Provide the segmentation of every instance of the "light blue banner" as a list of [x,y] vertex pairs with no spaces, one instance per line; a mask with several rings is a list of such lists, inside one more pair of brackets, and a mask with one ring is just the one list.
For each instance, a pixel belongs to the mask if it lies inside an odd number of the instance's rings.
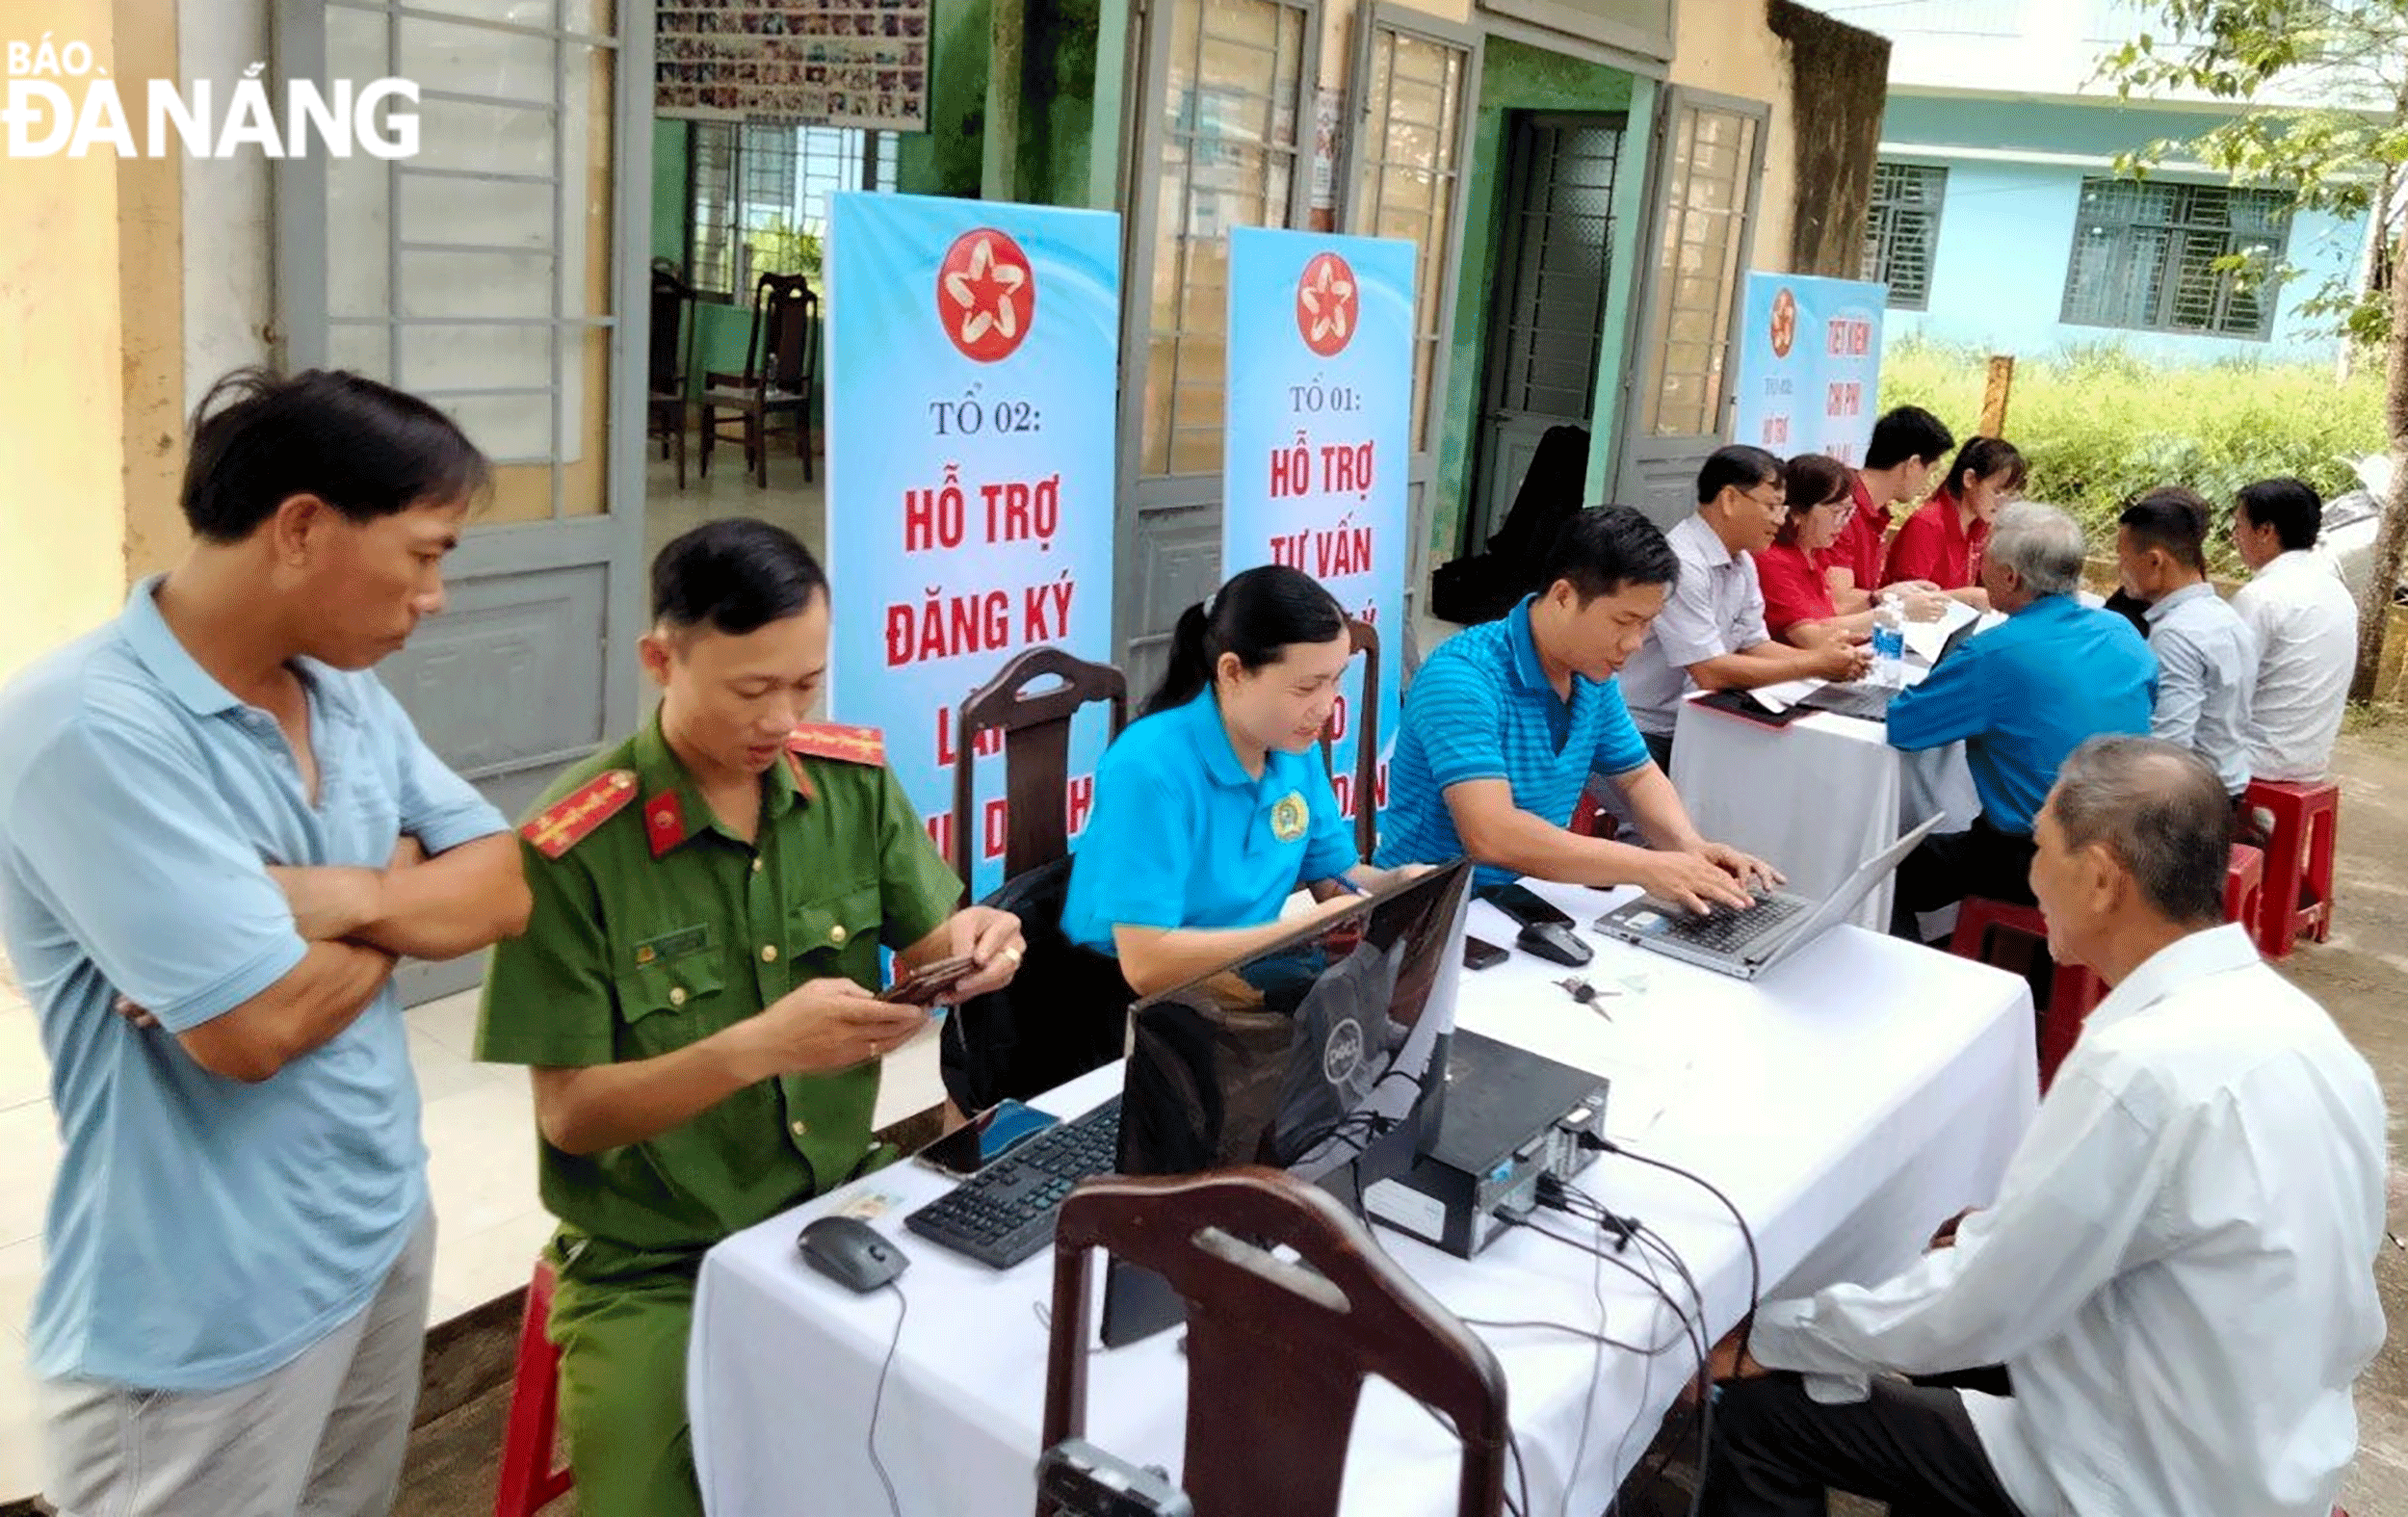
[[1381,637],[1376,798],[1354,796],[1364,694],[1360,662],[1348,671],[1340,736],[1331,749],[1332,781],[1345,811],[1385,800],[1388,763],[1398,732],[1406,574],[1411,558],[1406,486],[1414,376],[1415,245],[1410,242],[1240,227],[1230,232],[1222,573],[1276,562],[1301,568],[1324,584],[1352,616],[1372,624]]
[[1811,452],[1826,453],[1853,466],[1860,465],[1878,408],[1878,371],[1887,287],[1880,283],[1750,272],[1746,279],[1732,442],[1758,445],[1785,458]]
[[[827,549],[835,613],[829,701],[831,719],[883,729],[888,758],[938,845],[967,870],[974,898],[1000,884],[1007,829],[1000,746],[984,747],[976,762],[977,810],[966,851],[953,846],[957,706],[1026,648],[1049,643],[1088,661],[1111,664],[1120,222],[1113,214],[880,193],[831,196],[827,344]],[[1106,707],[1085,711],[1073,730],[1066,801],[1074,835],[1091,806],[1093,771],[1107,736]]]

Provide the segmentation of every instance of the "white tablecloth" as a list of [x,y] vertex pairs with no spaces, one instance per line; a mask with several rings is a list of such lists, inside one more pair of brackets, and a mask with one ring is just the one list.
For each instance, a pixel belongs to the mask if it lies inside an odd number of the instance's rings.
[[[1818,712],[1776,729],[1697,704],[1693,696],[1677,713],[1672,761],[1674,785],[1701,833],[1770,861],[1788,876],[1791,890],[1812,898],[1838,886],[1856,867],[1930,815],[1945,813],[1940,833],[1968,828],[1979,808],[1961,743],[1908,755],[1889,746],[1883,722]],[[1877,932],[1888,929],[1893,883],[1885,877],[1849,919]]]
[[[1633,1149],[1699,1170],[1733,1195],[1755,1228],[1768,1292],[1884,1277],[1911,1260],[1933,1226],[1964,1206],[1987,1202],[2035,1104],[2032,1010],[2020,978],[1843,927],[1751,985],[1597,939],[1586,979],[1611,988],[1610,1023],[1549,983],[1566,972],[1523,955],[1463,980],[1460,1024],[1609,1077],[1609,1131]],[[933,1172],[904,1164],[730,1239],[709,1253],[701,1276],[689,1370],[694,1450],[708,1509],[718,1517],[873,1517],[889,1509],[867,1453],[874,1389],[899,1318],[893,1291],[858,1297],[805,1267],[794,1242],[805,1219],[875,1193],[893,1200],[877,1223],[913,1261],[900,1282],[908,1306],[877,1424],[877,1448],[911,1517],[1022,1517],[1034,1504],[1052,1272],[1050,1252],[999,1274],[905,1232],[901,1218],[947,1184]],[[1547,1330],[1483,1329],[1509,1375],[1511,1415],[1535,1513],[1601,1511],[1695,1365],[1686,1348],[1650,1360]],[[1584,1254],[1518,1230],[1464,1262],[1380,1227],[1375,1236],[1436,1296],[1464,1318],[1558,1322],[1640,1343],[1677,1339],[1673,1318],[1644,1288]],[[1666,1235],[1701,1281],[1710,1334],[1727,1331],[1747,1307],[1747,1265],[1738,1231],[1714,1200],[1681,1180],[1610,1157],[1584,1175],[1584,1190]],[[1348,1512],[1451,1512],[1457,1446],[1395,1392],[1368,1386],[1349,1452]],[[1087,1435],[1108,1449],[1180,1471],[1186,1373],[1174,1332],[1092,1359]],[[1037,1104],[1067,1115],[1117,1089],[1117,1067],[1090,1075]],[[1584,922],[1627,894],[1540,887]],[[1473,931],[1510,943],[1505,919],[1476,902]]]

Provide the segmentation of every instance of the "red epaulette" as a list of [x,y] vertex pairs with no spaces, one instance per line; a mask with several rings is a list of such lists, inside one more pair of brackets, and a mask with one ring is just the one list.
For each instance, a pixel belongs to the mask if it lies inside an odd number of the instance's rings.
[[871,766],[881,766],[886,762],[882,732],[879,728],[811,722],[796,727],[786,742],[789,752],[801,756],[822,758]]
[[524,838],[547,858],[558,859],[634,799],[638,792],[637,775],[630,770],[611,770],[598,774],[521,827]]

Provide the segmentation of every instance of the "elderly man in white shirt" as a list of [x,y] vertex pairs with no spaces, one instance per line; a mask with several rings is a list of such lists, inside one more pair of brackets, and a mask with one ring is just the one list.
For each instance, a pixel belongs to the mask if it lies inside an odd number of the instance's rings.
[[2210,508],[2195,492],[2177,486],[2150,490],[2119,516],[2116,547],[2122,588],[2146,605],[2147,639],[2159,673],[2150,734],[2196,752],[2215,770],[2237,804],[2251,780],[2248,743],[2251,704],[2260,660],[2257,637],[2208,580],[2205,548]]
[[[1821,1517],[1826,1485],[1889,1502],[1896,1512],[1944,1510],[2012,1517],[2326,1517],[2358,1442],[2351,1387],[2384,1339],[2371,1265],[2385,1233],[2385,1109],[2374,1075],[2319,1007],[2262,963],[2241,928],[2222,925],[2220,892],[2232,818],[2220,781],[2197,755],[2152,738],[2099,737],[2069,757],[2039,819],[2032,879],[2057,961],[2086,964],[2114,985],[2055,1077],[1989,1209],[1969,1213],[1900,1276],[1765,1306],[1715,1353],[1721,1390],[1702,1509],[1718,1517]],[[1897,1378],[2004,1365],[2012,1395],[1949,1390]]]
[[1618,677],[1632,717],[1658,766],[1670,772],[1670,745],[1680,700],[1688,690],[1752,689],[1803,677],[1846,680],[1866,673],[1871,658],[1862,647],[1834,634],[1806,648],[1774,641],[1767,631],[1765,603],[1752,554],[1769,549],[1787,517],[1783,466],[1770,453],[1749,445],[1729,445],[1710,455],[1696,480],[1698,510],[1666,533],[1681,570],[1638,652],[1628,661]]
[[2252,703],[2248,764],[2253,777],[2278,781],[2318,781],[2327,777],[2357,655],[2358,609],[2330,561],[2313,552],[2321,527],[2322,504],[2313,488],[2297,479],[2278,478],[2253,484],[2239,491],[2232,531],[2236,547],[2254,577],[2234,596],[2233,607],[2260,642],[2261,660]]

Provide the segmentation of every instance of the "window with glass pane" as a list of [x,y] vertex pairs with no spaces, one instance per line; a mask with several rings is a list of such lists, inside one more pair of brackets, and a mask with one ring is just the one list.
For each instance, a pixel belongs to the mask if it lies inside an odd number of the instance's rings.
[[1928,307],[1932,264],[1947,175],[1943,167],[1883,162],[1876,165],[1863,246],[1863,279],[1889,284],[1889,307],[1923,311]]
[[2243,254],[2261,269],[2282,261],[2289,234],[2290,200],[2279,192],[2102,177],[2083,180],[2061,315],[2070,324],[2204,334],[2262,340],[2269,336],[2274,309],[2272,291],[2264,281],[2218,266],[2226,258]]
[[1350,219],[1354,232],[1408,240],[1418,245],[1412,447],[1418,453],[1429,448],[1433,383],[1444,325],[1452,314],[1443,309],[1447,275],[1457,256],[1453,237],[1459,180],[1460,117],[1470,57],[1466,48],[1431,38],[1384,28],[1375,29],[1372,43],[1360,179]]
[[1304,11],[1267,0],[1177,0],[1162,15],[1170,53],[1152,240],[1152,280],[1140,474],[1151,477],[1218,473],[1221,468],[1228,231],[1234,225],[1288,227],[1297,152],[1298,101],[1307,32]]
[[1653,295],[1656,346],[1649,357],[1647,432],[1657,437],[1715,433],[1741,260],[1750,181],[1754,172],[1759,121],[1754,115],[1708,106],[1685,107],[1674,123],[1662,224]]
[[691,124],[687,278],[699,290],[741,299],[762,273],[799,273],[820,283],[828,195],[837,191],[895,189],[897,138],[893,133],[785,124],[697,121]]

